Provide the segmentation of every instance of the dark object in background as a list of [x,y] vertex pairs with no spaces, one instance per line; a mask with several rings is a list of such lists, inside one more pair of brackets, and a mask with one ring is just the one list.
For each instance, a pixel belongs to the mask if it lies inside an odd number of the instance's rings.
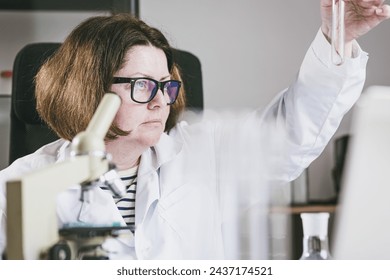
[[306,168],[298,178],[291,182],[291,205],[305,205],[309,204],[309,193],[308,184],[309,186],[308,179],[308,169]]
[[332,170],[332,178],[333,178],[336,195],[338,197],[340,193],[341,189],[342,179],[345,162],[348,146],[348,144],[350,137],[349,135],[345,135],[336,139],[334,143],[335,151],[334,149],[335,160],[334,167]]

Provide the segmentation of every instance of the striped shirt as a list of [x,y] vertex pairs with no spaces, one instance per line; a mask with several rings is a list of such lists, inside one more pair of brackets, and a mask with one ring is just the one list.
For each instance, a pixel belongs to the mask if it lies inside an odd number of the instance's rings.
[[[137,176],[138,166],[132,168],[127,170],[119,171],[118,173],[122,181],[126,187],[126,191],[125,195],[119,198],[114,198],[116,205],[126,224],[134,229],[135,223],[135,202],[136,192]],[[102,187],[103,190],[109,190],[106,188]]]

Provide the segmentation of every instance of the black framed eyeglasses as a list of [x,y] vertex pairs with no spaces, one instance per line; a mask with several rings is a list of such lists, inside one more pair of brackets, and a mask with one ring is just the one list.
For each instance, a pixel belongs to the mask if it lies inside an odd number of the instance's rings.
[[178,96],[181,85],[181,82],[176,80],[169,80],[161,82],[155,80],[150,78],[144,78],[146,77],[138,78],[114,77],[113,80],[113,84],[126,83],[130,83],[131,87],[130,97],[135,102],[144,104],[150,102],[156,95],[159,88],[162,92],[165,98],[168,105],[172,105],[176,100]]

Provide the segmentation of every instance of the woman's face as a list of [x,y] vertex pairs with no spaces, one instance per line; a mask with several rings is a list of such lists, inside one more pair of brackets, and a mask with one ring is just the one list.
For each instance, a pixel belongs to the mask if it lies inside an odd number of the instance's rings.
[[[116,116],[115,121],[119,128],[125,131],[130,131],[129,135],[120,137],[120,139],[135,145],[139,148],[146,148],[155,145],[164,131],[166,121],[169,114],[170,108],[163,96],[161,90],[159,90],[153,100],[145,104],[140,104],[133,101],[130,96],[131,87],[129,83],[124,83],[120,84],[113,84],[111,90],[119,95],[122,99],[122,103]],[[162,50],[151,46],[135,46],[128,51],[125,57],[125,63],[122,69],[115,73],[114,77],[122,77],[135,78],[144,77],[151,78],[157,81],[164,81],[170,79],[170,74],[168,70],[167,61],[165,54]]]

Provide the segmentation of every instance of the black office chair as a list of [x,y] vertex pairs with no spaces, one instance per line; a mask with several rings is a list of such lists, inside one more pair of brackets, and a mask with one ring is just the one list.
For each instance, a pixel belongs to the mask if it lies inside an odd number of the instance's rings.
[[[10,165],[16,159],[33,152],[42,146],[59,138],[40,118],[36,110],[35,90],[35,85],[34,78],[42,63],[56,51],[61,43],[34,43],[26,46],[19,51],[15,59],[13,67],[12,93],[11,98],[10,141],[9,161]],[[197,109],[203,109],[203,94],[201,65],[199,59],[191,53],[180,50],[174,50],[175,60],[182,71],[183,77],[184,88],[187,94],[187,107]]]

